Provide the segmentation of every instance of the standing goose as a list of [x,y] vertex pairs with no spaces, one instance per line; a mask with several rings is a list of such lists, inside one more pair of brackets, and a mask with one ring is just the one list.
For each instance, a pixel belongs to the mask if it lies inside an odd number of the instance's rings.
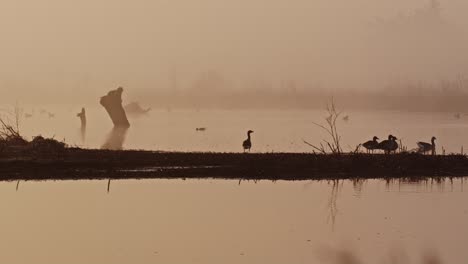
[[435,155],[435,143],[436,137],[433,136],[431,139],[431,144],[426,142],[417,142],[418,148],[419,146],[418,153],[424,154],[430,151],[432,155]]
[[244,153],[247,149],[250,153],[251,146],[252,146],[251,142],[251,138],[250,134],[254,132],[255,131],[249,130],[247,133],[248,137],[243,143],[243,145]]
[[375,136],[374,135],[373,140],[370,140],[362,144],[363,147],[367,149],[367,153],[371,152],[370,151],[374,152],[373,151],[378,148],[379,142],[377,141],[379,138]]
[[390,152],[392,152],[396,153],[396,152],[399,147],[398,143],[395,141],[398,139],[394,136],[392,136],[392,141],[390,147]]
[[392,135],[388,135],[388,140],[385,140],[379,143],[377,147],[377,149],[381,149],[382,150],[387,154],[393,152],[391,151],[396,151],[397,148],[398,150],[398,143],[394,140],[398,139]]

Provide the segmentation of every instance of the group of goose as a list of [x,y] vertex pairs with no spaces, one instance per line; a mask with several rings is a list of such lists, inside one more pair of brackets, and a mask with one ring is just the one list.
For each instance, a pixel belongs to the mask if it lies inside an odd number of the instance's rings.
[[[393,135],[389,135],[387,140],[382,141],[378,143],[378,137],[374,136],[373,139],[366,142],[361,145],[366,148],[368,153],[372,152],[372,153],[376,150],[383,150],[385,154],[395,153],[399,146],[397,142],[396,143],[397,138]],[[431,143],[423,142],[417,142],[418,149],[414,150],[418,153],[426,154],[430,152],[434,156],[436,147],[435,144],[436,137],[431,137]]]
[[[374,152],[374,150],[383,150],[385,154],[396,153],[400,145],[396,141],[398,138],[392,135],[389,135],[387,140],[382,141],[378,142],[379,138],[376,136],[373,137],[373,139],[361,144],[366,149],[368,153]],[[418,147],[415,151],[423,154],[431,152],[434,156],[436,147],[435,144],[436,137],[431,137],[431,143],[423,142],[417,142]],[[252,146],[251,139],[251,134],[255,131],[249,130],[247,133],[248,138],[242,144],[244,151],[250,151]]]

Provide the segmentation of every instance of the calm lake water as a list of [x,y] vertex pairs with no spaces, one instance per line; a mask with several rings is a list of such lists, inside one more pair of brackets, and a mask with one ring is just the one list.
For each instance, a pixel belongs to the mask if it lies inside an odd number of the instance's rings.
[[299,182],[242,182],[222,180],[135,180],[113,181],[107,194],[107,181],[75,181],[21,182],[16,192],[16,182],[0,182],[2,216],[0,220],[0,263],[219,263],[324,263],[339,250],[349,251],[365,263],[387,263],[392,256],[411,261],[398,263],[419,263],[423,255],[433,254],[447,263],[466,263],[468,238],[468,197],[466,180],[455,179],[439,183],[429,181],[420,183],[386,182],[382,180],[328,182],[307,181]]
[[[373,180],[362,182],[341,181],[337,182],[300,181],[294,182],[244,182],[221,180],[137,180],[113,181],[107,194],[107,181],[76,181],[20,182],[18,191],[16,182],[0,182],[0,207],[2,211],[0,230],[0,263],[244,263],[326,263],[344,251],[366,263],[420,263],[423,256],[432,255],[439,257],[445,263],[466,263],[468,239],[468,203],[467,184],[459,179],[437,183],[431,181],[414,183]],[[239,152],[247,130],[255,130],[252,140],[254,152],[312,152],[302,139],[318,144],[326,135],[311,122],[322,122],[326,114],[322,111],[174,111],[152,111],[149,115],[131,119],[132,126],[127,134],[123,148],[174,151],[216,151]],[[460,152],[461,146],[468,146],[468,117],[463,116],[459,119],[448,113],[352,112],[346,112],[349,122],[342,121],[339,126],[345,151],[354,149],[356,145],[377,135],[383,140],[390,133],[400,138],[411,150],[419,139],[427,141],[433,136],[437,136],[438,152],[443,147],[449,152]],[[50,119],[47,114],[40,114],[40,108],[25,107],[25,112],[34,116],[22,120],[21,131],[27,137],[39,135],[64,139],[68,144],[99,149],[113,126],[103,109],[88,107],[88,128],[85,142],[80,141],[78,113],[81,107],[49,107],[45,110],[56,114]],[[196,132],[195,127],[207,127],[206,132]]]
[[[169,111],[153,110],[148,115],[130,119],[132,127],[128,131],[123,148],[129,149],[142,149],[172,151],[207,151],[238,152],[242,151],[242,141],[247,137],[246,132],[250,129],[255,131],[252,135],[253,152],[312,152],[311,148],[303,143],[303,139],[318,145],[321,140],[327,137],[323,131],[312,123],[315,122],[324,123],[325,111],[237,111],[207,110],[196,111],[188,110],[175,110]],[[462,146],[468,147],[468,116],[462,115],[460,119],[455,118],[453,113],[364,112],[363,112],[344,112],[342,116],[349,115],[349,122],[341,120],[339,124],[339,131],[342,137],[342,145],[345,151],[354,150],[357,145],[370,139],[375,135],[385,140],[390,133],[403,140],[403,144],[408,146],[408,149],[416,148],[416,141],[430,142],[431,136],[436,136],[438,153],[444,147],[447,152],[460,152]],[[24,106],[25,112],[34,115],[29,118],[23,118],[21,126],[23,134],[29,137],[40,135],[51,137],[61,140],[65,139],[68,144],[94,148],[102,146],[113,126],[104,109],[95,106],[87,108],[88,123],[86,141],[82,143],[79,131],[80,122],[76,115],[81,110],[81,106],[69,107],[50,106],[44,107]],[[55,118],[49,118],[47,114],[40,114],[41,109],[54,113]],[[196,127],[206,127],[206,132],[196,132]]]

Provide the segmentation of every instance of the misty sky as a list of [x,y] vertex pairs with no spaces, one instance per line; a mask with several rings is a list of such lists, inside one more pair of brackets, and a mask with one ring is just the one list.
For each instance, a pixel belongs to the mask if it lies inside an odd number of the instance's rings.
[[40,94],[49,95],[56,92],[59,97],[71,99],[70,91],[79,91],[79,98],[94,98],[119,85],[139,91],[168,89],[172,72],[176,72],[181,84],[188,84],[204,71],[217,71],[240,87],[244,82],[255,80],[278,82],[282,80],[294,80],[306,87],[325,87],[344,89],[373,88],[393,80],[404,78],[413,80],[450,78],[468,71],[467,54],[468,2],[464,0],[440,0],[444,25],[435,29],[429,25],[418,25],[407,31],[402,27],[386,27],[375,21],[397,21],[398,15],[408,15],[428,6],[428,0],[293,0],[249,0],[231,1],[209,0],[190,1],[164,0],[78,0],[3,0],[0,5],[0,31],[2,35],[0,54],[0,88],[2,100],[27,100]]

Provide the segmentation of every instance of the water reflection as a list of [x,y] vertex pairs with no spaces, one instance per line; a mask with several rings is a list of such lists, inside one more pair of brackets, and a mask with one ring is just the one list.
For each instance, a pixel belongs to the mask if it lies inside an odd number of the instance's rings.
[[[214,180],[113,180],[110,193],[111,181],[24,181],[16,194],[14,185],[19,186],[19,181],[0,184],[0,205],[3,209],[0,245],[6,252],[0,256],[1,263],[69,263],[73,252],[71,248],[80,248],[80,259],[90,263],[274,263],[435,263],[426,252],[426,248],[437,248],[436,258],[447,263],[462,263],[468,256],[464,247],[468,242],[468,231],[465,224],[468,219],[468,207],[463,203],[468,197],[463,191],[464,178],[436,178],[420,180],[409,179],[393,180],[350,180],[293,182],[283,181],[244,181]],[[329,247],[330,259],[323,259],[318,252],[325,245]],[[397,245],[405,250],[388,252]],[[43,252],[55,252],[52,259]],[[421,262],[421,256],[430,260]],[[28,248],[28,253],[24,254],[23,248]],[[54,241],[68,241],[59,244]]]
[[[154,110],[147,118],[133,120],[131,132],[126,139],[125,148],[132,149],[140,149],[174,151],[239,152],[239,140],[243,140],[244,128],[238,124],[249,126],[255,126],[258,133],[254,146],[253,152],[312,152],[311,148],[302,142],[301,138],[320,139],[325,137],[311,122],[323,119],[323,111],[273,111],[269,110],[227,111],[214,110],[197,112],[188,110],[174,110],[171,112]],[[437,127],[437,136],[441,141],[438,151],[442,152],[442,146],[449,153],[460,153],[460,146],[468,146],[467,125],[462,122],[450,121],[452,114],[445,113],[371,112],[348,112],[353,120],[340,127],[340,131],[343,136],[343,146],[354,146],[345,148],[346,151],[353,151],[354,147],[363,141],[362,131],[374,131],[385,136],[397,126],[399,135],[404,136],[404,144],[411,148],[416,147],[415,141],[421,140],[421,131],[433,131]],[[69,115],[58,115],[53,119],[43,119],[38,115],[23,121],[22,128],[25,137],[29,138],[39,135],[48,135],[57,138],[66,138],[69,145],[82,145],[82,141],[78,132],[79,126],[70,126]],[[86,146],[90,148],[99,148],[103,145],[102,135],[110,130],[107,113],[100,106],[95,108],[91,107],[86,108],[87,121],[86,140]],[[65,113],[69,110],[59,106],[42,106],[56,113]],[[196,133],[195,128],[202,125],[209,128],[204,134]],[[249,116],[249,123],[245,124],[245,116]]]
[[[422,253],[418,252],[415,254],[415,252],[408,253],[406,249],[400,247],[390,249],[386,256],[382,257],[382,259],[377,263],[392,264],[408,264],[412,263],[431,264],[441,264],[443,263],[439,255],[436,250],[432,249],[425,249]],[[356,249],[344,248],[323,247],[317,252],[317,257],[320,263],[341,264],[360,264],[369,263],[365,257],[359,256]],[[415,255],[422,256],[420,261],[412,261],[411,256]]]
[[391,179],[387,179],[385,182],[386,190],[394,192],[394,191],[401,192],[422,192],[452,192],[457,191],[464,192],[464,184],[465,182],[463,177],[433,177],[427,178],[411,178]]
[[337,204],[338,196],[340,192],[340,188],[344,185],[342,180],[340,185],[340,180],[332,180],[330,186],[331,184],[330,194],[327,205],[328,210],[329,208],[327,219],[327,223],[331,223],[332,229],[333,230],[334,230],[336,219],[336,217],[338,213],[338,208]]
[[[407,178],[395,179],[377,180],[377,182],[383,182],[385,185],[385,192],[408,193],[441,193],[458,191],[459,192],[463,192],[465,182],[464,177],[435,177],[431,178],[420,177],[416,178]],[[370,182],[375,184],[375,180],[372,180],[356,178],[357,179],[343,180],[333,180],[327,181],[328,191],[328,196],[325,207],[326,207],[327,211],[326,223],[330,225],[332,231],[334,231],[336,223],[338,219],[339,211],[338,203],[341,191],[343,188],[344,184],[351,185],[353,189],[355,198],[361,198],[365,189],[366,183]],[[318,183],[315,181],[308,181],[303,184],[303,190],[307,190],[311,186]],[[374,189],[376,187],[371,185],[370,189]]]
[[123,149],[123,145],[127,134],[128,128],[124,127],[114,127],[108,135],[106,140],[104,144],[103,144],[101,148],[104,149],[115,150],[119,150]]
[[352,182],[356,197],[360,197],[364,186],[364,183],[367,181],[364,179],[356,178],[358,179],[353,179],[351,180]]
[[82,126],[79,130],[78,132],[80,136],[80,141],[83,146],[86,142],[86,126]]

